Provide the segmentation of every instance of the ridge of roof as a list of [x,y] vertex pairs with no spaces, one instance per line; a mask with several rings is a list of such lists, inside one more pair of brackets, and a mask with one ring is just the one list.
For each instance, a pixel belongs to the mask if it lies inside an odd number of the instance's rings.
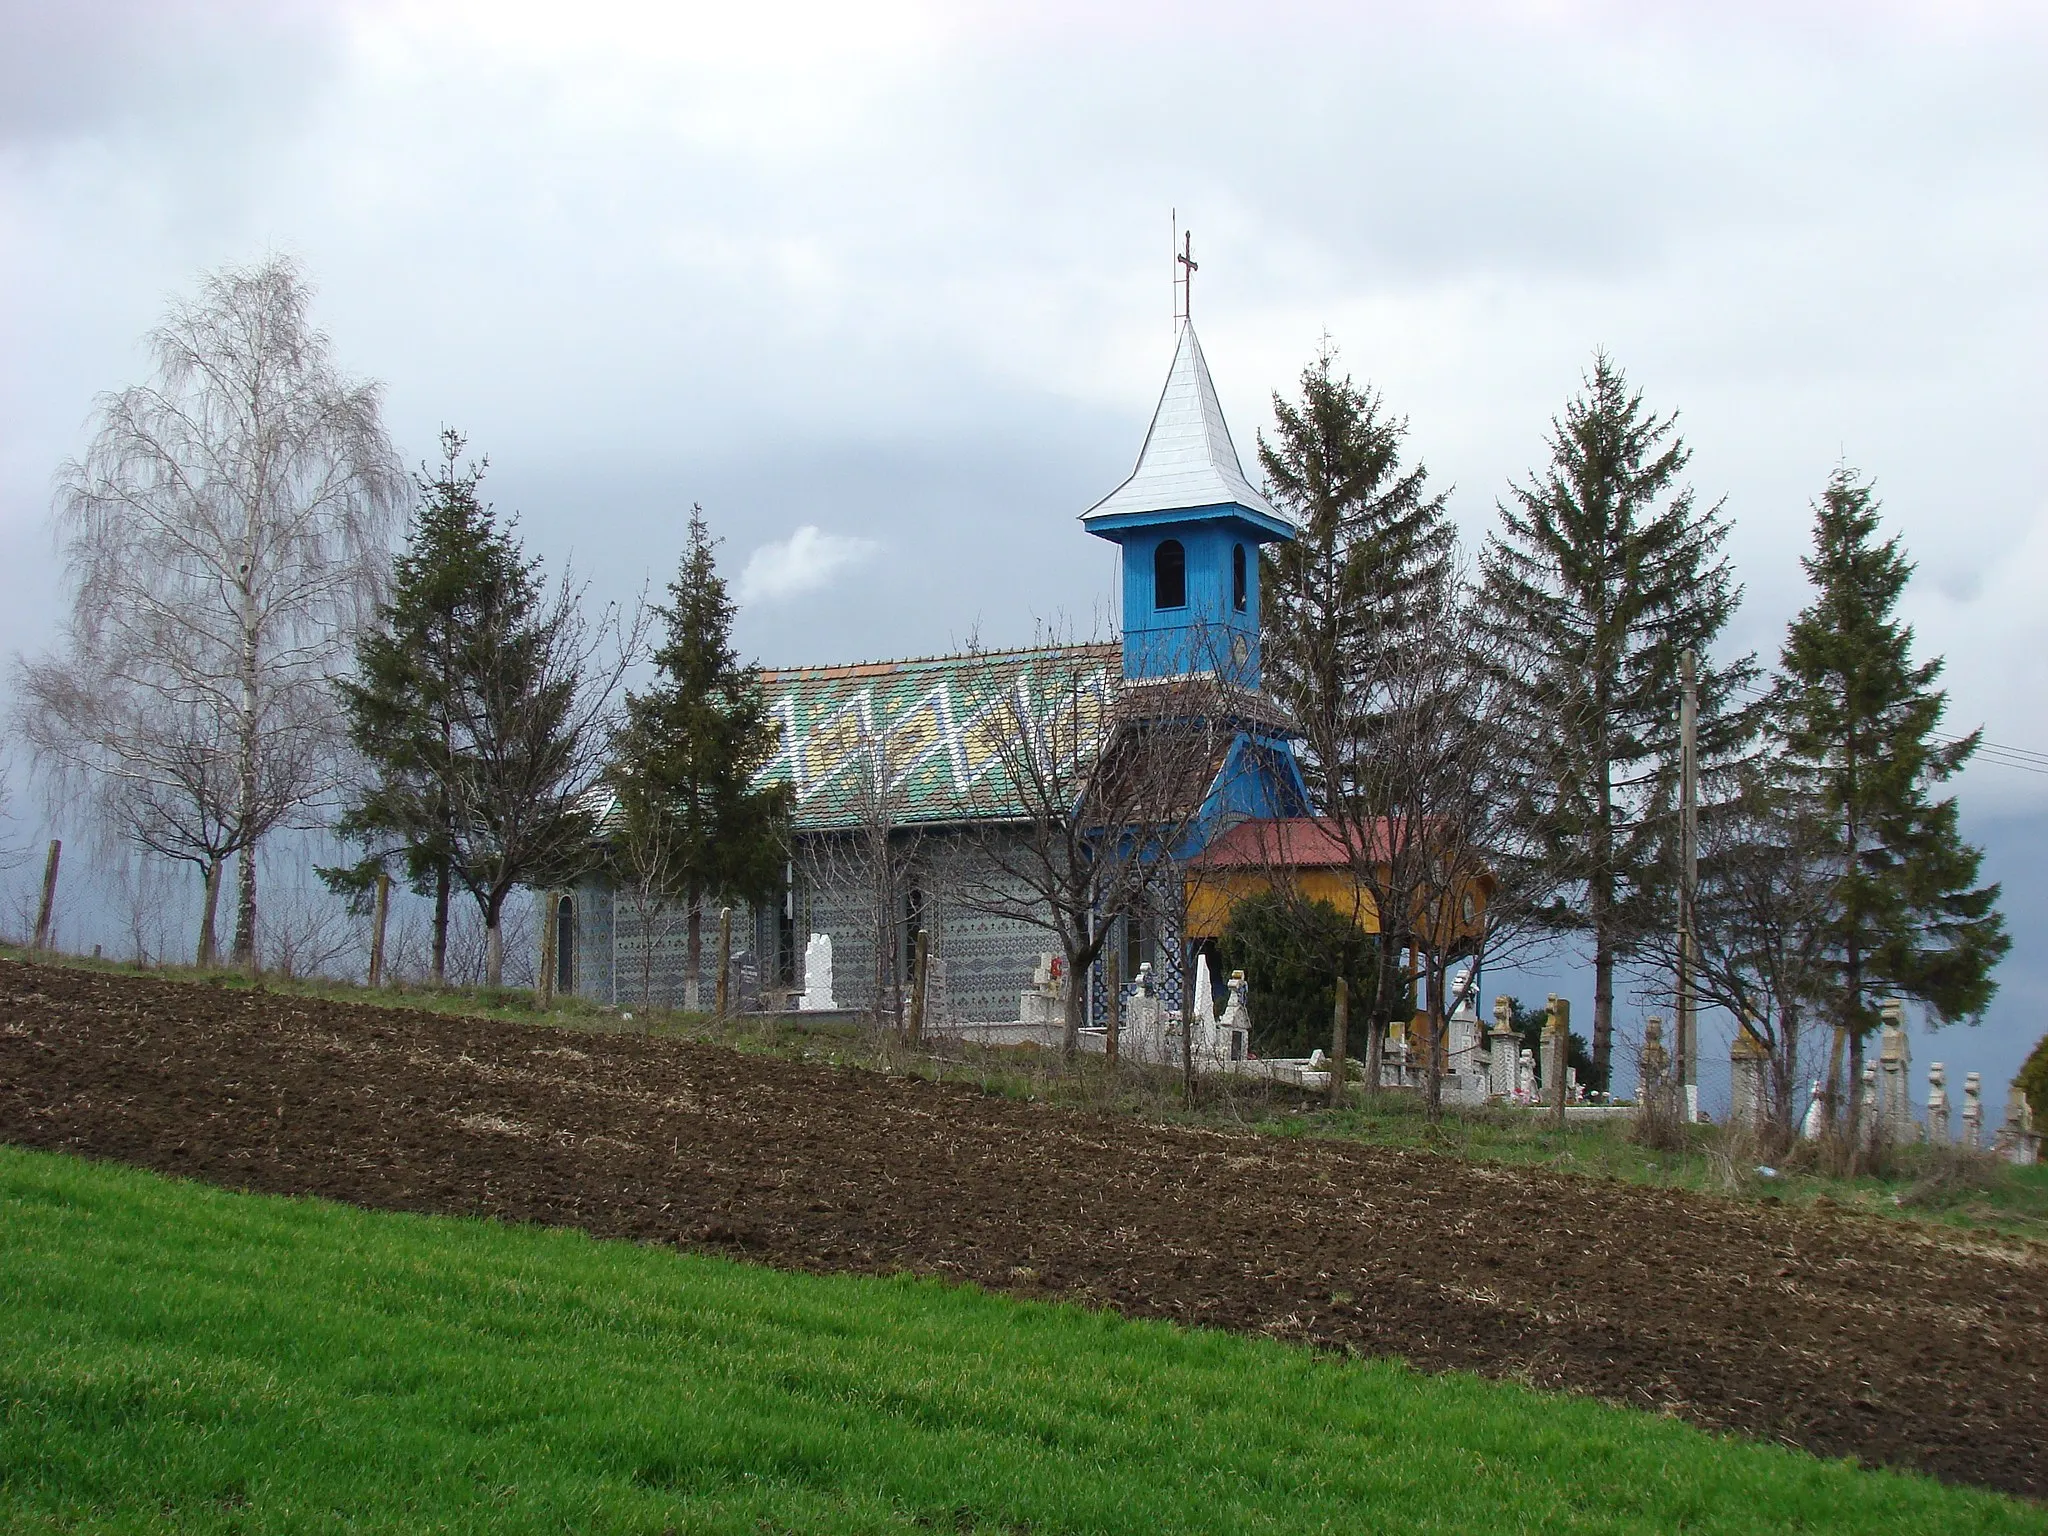
[[1121,656],[1120,641],[1054,644],[1019,647],[993,651],[963,651],[894,659],[882,659],[830,664],[760,668],[763,682],[790,682],[802,680],[827,680],[886,675],[907,669],[963,663],[997,664],[1066,655],[1099,655],[1106,658]]
[[1081,515],[1084,522],[1124,515],[1217,506],[1236,505],[1294,527],[1294,521],[1276,509],[1248,480],[1237,456],[1206,361],[1191,323],[1184,324],[1173,362],[1134,470],[1117,488]]

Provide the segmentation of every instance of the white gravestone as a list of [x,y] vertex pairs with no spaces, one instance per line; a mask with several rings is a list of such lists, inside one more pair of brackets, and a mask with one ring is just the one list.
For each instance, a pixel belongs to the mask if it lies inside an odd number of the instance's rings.
[[814,933],[806,944],[804,963],[804,989],[799,1005],[801,1011],[833,1011],[838,1007],[833,997],[833,945],[829,933]]
[[1483,1046],[1480,1021],[1476,1012],[1470,986],[1470,970],[1459,971],[1450,990],[1459,1001],[1448,1019],[1448,1068],[1451,1074],[1463,1078],[1480,1076],[1483,1060]]
[[1981,1075],[1975,1071],[1966,1074],[1964,1085],[1964,1107],[1962,1113],[1962,1144],[1971,1151],[1981,1150],[1982,1113],[1981,1098]]
[[1819,1077],[1812,1080],[1810,1102],[1801,1126],[1801,1135],[1806,1139],[1818,1139],[1824,1130],[1826,1115],[1826,1103],[1823,1082]]
[[1232,971],[1229,980],[1229,997],[1225,1013],[1217,1025],[1222,1053],[1227,1060],[1240,1061],[1248,1058],[1249,1020],[1246,999],[1247,982],[1243,970]]
[[1056,953],[1043,953],[1038,956],[1031,985],[1020,994],[1019,1021],[1032,1026],[1047,1027],[1064,1023],[1064,996],[1062,982],[1063,958]]
[[[1215,1024],[1216,1020],[1214,1005],[1213,984],[1206,953],[1199,953],[1197,959],[1193,1016],[1199,1026],[1206,1028]],[[1198,1034],[1197,1039],[1201,1040],[1203,1036]]]
[[1151,963],[1145,962],[1140,965],[1132,994],[1126,1004],[1123,1030],[1124,1048],[1133,1060],[1157,1064],[1167,1061],[1166,1030],[1162,1004],[1155,991]]

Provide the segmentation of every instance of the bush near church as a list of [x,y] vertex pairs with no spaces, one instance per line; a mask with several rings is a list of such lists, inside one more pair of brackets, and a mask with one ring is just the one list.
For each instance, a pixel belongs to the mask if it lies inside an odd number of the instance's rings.
[[[1302,1057],[1331,1044],[1336,979],[1340,973],[1347,976],[1355,1020],[1354,1049],[1363,1051],[1365,1008],[1376,979],[1371,941],[1327,902],[1315,901],[1295,910],[1278,894],[1268,893],[1242,899],[1235,907],[1218,947],[1222,973],[1243,969],[1247,980],[1251,1050],[1264,1057]],[[1412,1012],[1412,1001],[1401,1006]]]

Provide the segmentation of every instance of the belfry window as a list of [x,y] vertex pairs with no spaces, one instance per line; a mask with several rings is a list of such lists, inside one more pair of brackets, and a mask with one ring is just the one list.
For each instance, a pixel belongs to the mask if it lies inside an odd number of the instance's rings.
[[1247,610],[1248,590],[1247,557],[1245,548],[1241,543],[1233,546],[1232,563],[1233,610],[1240,613]]
[[1157,546],[1154,557],[1155,579],[1155,606],[1159,610],[1186,607],[1186,559],[1183,544],[1175,539],[1166,539]]

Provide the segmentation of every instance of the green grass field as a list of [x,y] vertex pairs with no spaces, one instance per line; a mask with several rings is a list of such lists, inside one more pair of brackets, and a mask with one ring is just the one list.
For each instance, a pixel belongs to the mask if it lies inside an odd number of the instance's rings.
[[2021,1532],[2048,1526],[2038,1507],[1707,1435],[1673,1421],[1463,1377],[1420,1378],[1394,1363],[1350,1364],[1269,1343],[1012,1301],[923,1281],[807,1277],[544,1231],[230,1194],[122,1168],[0,1147],[0,1524],[10,1531],[897,1531],[1163,1532],[1357,1531]]

